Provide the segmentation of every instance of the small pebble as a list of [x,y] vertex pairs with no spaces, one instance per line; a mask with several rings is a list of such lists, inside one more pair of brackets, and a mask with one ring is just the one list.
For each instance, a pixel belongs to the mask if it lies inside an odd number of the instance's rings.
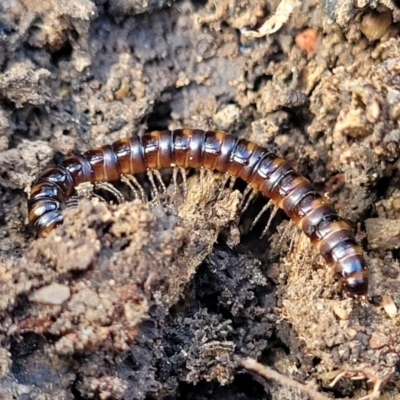
[[390,10],[386,12],[380,13],[375,12],[367,13],[363,18],[361,22],[361,26],[360,28],[364,35],[370,40],[377,40],[383,37],[389,28],[392,23],[392,15]]
[[295,38],[295,42],[298,47],[304,51],[305,51],[308,56],[314,54],[318,41],[318,32],[314,29],[309,28],[297,34]]
[[385,295],[382,300],[381,305],[387,314],[390,318],[395,318],[397,314],[397,307],[393,300],[393,298],[389,295]]
[[47,286],[42,287],[34,292],[29,296],[29,300],[33,302],[44,304],[53,305],[60,305],[69,299],[71,294],[69,286],[62,285],[55,282]]

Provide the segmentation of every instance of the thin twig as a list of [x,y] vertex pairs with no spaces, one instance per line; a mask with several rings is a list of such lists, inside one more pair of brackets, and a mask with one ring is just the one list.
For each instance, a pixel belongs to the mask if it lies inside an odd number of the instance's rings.
[[244,359],[239,359],[239,363],[245,368],[249,370],[253,371],[267,379],[273,380],[277,382],[281,385],[287,386],[297,390],[307,395],[313,400],[332,400],[327,397],[309,386],[302,384],[263,365],[259,363],[255,360],[251,358]]

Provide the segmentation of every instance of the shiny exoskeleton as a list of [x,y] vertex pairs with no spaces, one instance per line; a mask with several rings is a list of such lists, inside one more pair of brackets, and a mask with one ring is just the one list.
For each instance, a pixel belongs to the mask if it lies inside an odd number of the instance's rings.
[[350,226],[336,212],[326,199],[317,192],[306,178],[295,172],[288,163],[255,143],[220,131],[206,131],[194,129],[179,129],[173,131],[165,130],[152,132],[139,137],[124,138],[112,144],[90,150],[82,154],[66,158],[60,165],[49,168],[42,173],[32,188],[28,204],[29,210],[29,220],[39,237],[44,236],[63,221],[62,211],[65,207],[67,199],[74,195],[77,186],[82,183],[111,182],[119,180],[124,173],[132,175],[152,170],[175,167],[188,168],[203,168],[227,173],[248,183],[285,212],[288,216],[308,237],[328,264],[334,265],[336,271],[342,278],[347,293],[352,297],[365,297],[368,289],[368,273],[362,250],[355,240],[355,236]]

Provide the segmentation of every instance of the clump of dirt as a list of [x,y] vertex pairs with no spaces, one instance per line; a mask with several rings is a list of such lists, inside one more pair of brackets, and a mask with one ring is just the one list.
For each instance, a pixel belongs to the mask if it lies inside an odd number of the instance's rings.
[[[383,262],[378,264],[370,262],[372,279],[369,295],[373,300],[369,303],[356,303],[350,299],[343,299],[337,286],[332,285],[332,271],[327,270],[325,265],[302,260],[294,256],[287,258],[288,284],[281,301],[285,311],[285,318],[296,328],[296,332],[306,344],[308,352],[320,358],[322,362],[317,369],[317,375],[323,386],[329,387],[333,380],[333,374],[327,374],[327,370],[333,370],[339,365],[348,373],[343,376],[367,379],[378,388],[385,384],[395,373],[399,360],[400,344],[397,339],[399,316],[397,312],[391,313],[386,306],[387,301],[394,305],[399,302],[398,289],[400,284],[399,275],[390,278],[384,273]],[[398,270],[398,264],[391,267]]]
[[[400,90],[399,81],[399,43],[393,38],[375,48],[375,53],[367,56],[362,55],[352,64],[335,68],[332,73],[322,79],[311,97],[311,108],[317,116],[308,128],[309,134],[316,135],[325,129],[325,134],[332,134],[332,167],[336,170],[342,172],[346,186],[356,192],[360,203],[356,206],[352,204],[353,210],[346,210],[347,214],[360,217],[366,208],[371,207],[376,200],[376,195],[370,193],[370,187],[395,173],[397,167],[395,162],[398,158],[400,138],[400,128],[398,123]],[[324,129],[328,119],[332,123]]]

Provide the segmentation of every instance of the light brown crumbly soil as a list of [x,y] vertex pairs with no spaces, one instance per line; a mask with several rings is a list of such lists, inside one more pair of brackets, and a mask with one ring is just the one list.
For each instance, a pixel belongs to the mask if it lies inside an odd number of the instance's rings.
[[[303,0],[277,32],[263,38],[245,38],[245,31],[259,26],[276,11],[281,1],[188,1],[82,0],[35,2],[24,0],[2,0],[0,10],[0,399],[25,399],[302,399],[301,394],[255,378],[237,367],[236,356],[250,356],[299,381],[316,383],[327,396],[338,399],[355,399],[367,395],[372,386],[382,385],[382,399],[400,399],[400,297],[399,232],[400,72],[399,5],[393,0],[337,1]],[[291,232],[285,234],[287,221],[278,213],[265,239],[259,240],[262,223],[249,233],[251,222],[265,203],[258,198],[239,219],[240,192],[220,189],[222,177],[214,175],[208,195],[201,194],[198,174],[188,181],[188,199],[179,196],[165,206],[129,202],[113,206],[96,200],[81,200],[77,208],[65,211],[65,223],[44,239],[36,240],[27,224],[27,191],[39,172],[61,154],[78,153],[149,129],[176,128],[184,126],[225,130],[257,142],[287,158],[323,192],[328,194],[339,213],[351,221],[364,247],[371,270],[371,287],[367,303],[360,304],[346,298],[333,272],[315,254],[301,235],[290,247]],[[328,385],[343,372],[334,389]]]

